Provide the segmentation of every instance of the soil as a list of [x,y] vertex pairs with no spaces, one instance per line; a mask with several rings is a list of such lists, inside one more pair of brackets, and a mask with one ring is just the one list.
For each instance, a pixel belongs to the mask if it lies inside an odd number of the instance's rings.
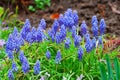
[[99,18],[97,19],[100,20],[102,18],[104,18],[106,22],[107,26],[106,33],[109,33],[111,35],[115,35],[120,36],[120,0],[51,0],[51,5],[50,7],[46,7],[46,9],[44,10],[38,10],[34,13],[31,12],[27,13],[23,10],[20,10],[19,13],[19,18],[24,21],[25,21],[26,18],[30,19],[32,26],[33,26],[37,27],[41,18],[44,18],[45,19],[47,23],[47,27],[51,27],[53,22],[54,21],[50,18],[51,14],[57,13],[61,14],[59,13],[63,13],[69,8],[73,8],[71,9],[76,10],[78,11],[79,19],[79,26],[83,20],[85,20],[89,28],[91,25],[90,26],[92,16],[95,15]]

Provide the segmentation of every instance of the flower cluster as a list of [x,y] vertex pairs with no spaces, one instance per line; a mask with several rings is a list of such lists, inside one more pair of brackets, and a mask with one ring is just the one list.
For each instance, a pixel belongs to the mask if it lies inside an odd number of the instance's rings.
[[59,24],[61,25],[65,24],[64,25],[70,29],[72,28],[72,26],[76,25],[74,26],[78,25],[78,21],[79,17],[78,16],[77,11],[72,11],[72,9],[68,9],[64,14],[65,15],[60,15],[60,18],[58,20]]
[[[97,47],[96,44],[98,41],[98,45],[103,45],[102,36],[104,34],[106,25],[104,19],[101,19],[100,21],[100,25],[99,23],[96,16],[93,16],[91,21],[92,27],[91,29],[94,36],[92,39],[91,37],[88,30],[87,31],[87,26],[85,21],[83,21],[80,27],[80,31],[82,35],[78,35],[77,31],[79,30],[78,25],[78,16],[77,11],[73,11],[70,9],[69,9],[63,14],[61,14],[59,18],[55,20],[52,26],[53,27],[49,29],[47,34],[44,33],[46,29],[46,23],[44,19],[41,19],[39,26],[36,28],[31,26],[29,19],[26,19],[25,23],[20,33],[18,31],[16,27],[14,29],[13,33],[9,35],[9,37],[6,43],[6,52],[9,58],[12,59],[12,70],[11,68],[8,72],[8,78],[13,80],[14,78],[13,72],[18,71],[18,69],[17,64],[13,61],[14,55],[14,53],[19,53],[19,57],[18,57],[22,66],[22,70],[25,75],[31,69],[31,65],[29,65],[29,59],[27,59],[27,56],[25,56],[23,51],[20,50],[20,47],[26,42],[30,44],[34,43],[34,42],[38,43],[46,40],[48,41],[52,40],[52,42],[54,42],[58,44],[64,44],[65,49],[69,49],[72,43],[78,51],[78,59],[81,60],[82,60],[83,56],[85,51],[83,50],[85,47],[86,52],[89,53],[94,49]],[[40,66],[40,62],[38,59],[34,65],[33,70],[34,70],[34,74],[39,74],[41,69]],[[59,48],[55,57],[55,63],[57,64],[61,63],[62,57],[60,50],[61,51]],[[47,49],[45,56],[46,56],[47,60],[50,60],[52,52],[51,52]],[[84,48],[80,45],[84,42],[85,42]],[[68,33],[72,33],[71,34],[68,38]],[[99,35],[100,32],[100,37]],[[81,38],[83,37],[84,39]]]
[[8,39],[6,43],[6,52],[9,58],[12,59],[13,59],[14,55],[13,54],[18,52],[20,49],[20,45],[21,47],[24,43],[24,40],[21,35],[20,33],[19,35],[17,28],[15,27],[12,34],[10,34]]

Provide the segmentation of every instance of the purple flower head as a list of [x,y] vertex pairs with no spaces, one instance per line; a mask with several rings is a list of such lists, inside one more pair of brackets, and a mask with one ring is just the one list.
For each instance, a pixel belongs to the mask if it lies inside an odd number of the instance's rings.
[[73,16],[73,13],[71,8],[67,9],[67,10],[64,14],[64,16],[71,17]]
[[25,74],[29,71],[30,67],[26,57],[23,57],[22,70],[24,73]]
[[61,41],[61,37],[60,39],[61,34],[58,32],[57,31],[55,38],[57,44],[59,44]]
[[37,36],[37,42],[41,42],[43,39],[44,41],[45,35],[43,32],[41,27],[38,27],[36,34]]
[[92,22],[91,22],[93,26],[93,23],[96,23],[98,26],[98,21],[96,16],[93,16],[92,18]]
[[63,25],[65,19],[64,18],[63,14],[60,14],[58,20],[59,24],[62,25]]
[[95,36],[92,40],[92,45],[93,47],[92,46],[93,49],[96,48],[96,40]]
[[30,31],[31,25],[29,19],[26,19],[25,23],[20,33],[21,33],[21,34],[24,40],[25,39],[26,41],[26,36]]
[[14,58],[13,51],[9,50],[6,49],[6,52],[9,59],[13,59]]
[[60,50],[58,50],[56,55],[55,60],[56,64],[59,64],[62,58],[61,55]]
[[49,37],[51,38],[54,43],[55,40],[55,34],[53,30],[49,29],[48,32]]
[[95,23],[93,23],[92,27],[92,31],[95,38],[99,37],[98,36],[98,25]]
[[85,40],[90,39],[90,35],[88,31],[84,36]]
[[66,37],[66,31],[67,33],[65,26],[63,24],[60,28],[60,37],[62,42]]
[[9,69],[8,72],[8,79],[10,80],[14,80],[14,76],[12,70]]
[[24,52],[22,51],[20,51],[19,58],[19,59],[22,64],[24,59],[25,55],[24,57]]
[[44,19],[41,19],[39,26],[40,27],[45,30],[46,28],[46,23]]
[[100,26],[99,24],[100,28],[100,34],[103,35],[105,31],[106,25],[105,21],[103,20],[105,19],[101,19],[100,22]]
[[48,49],[46,53],[46,58],[49,59],[50,59],[51,55],[50,51]]
[[84,36],[87,32],[87,26],[84,20],[81,25],[81,34]]
[[10,34],[6,43],[6,50],[11,50],[12,52],[15,48],[16,46],[15,39],[13,43],[13,38],[12,34]]
[[52,26],[52,30],[56,35],[57,30],[58,32],[59,25],[58,20],[55,19],[53,24]]
[[17,37],[18,35],[18,31],[16,27],[15,26],[12,34],[12,36]]
[[69,48],[71,43],[70,38],[67,38],[65,42],[65,48],[68,49]]
[[34,66],[34,74],[39,74],[40,72],[40,64],[39,60],[37,60]]
[[31,44],[34,42],[32,38],[32,32],[29,32],[26,37],[26,41]]
[[79,45],[78,52],[78,59],[81,60],[82,60],[82,58],[84,51],[82,47],[80,46]]
[[79,17],[77,11],[75,9],[73,12],[73,18],[76,26],[78,23]]
[[74,19],[72,17],[66,16],[63,18],[65,19],[64,24],[67,28],[68,26],[68,29],[72,29],[72,26],[74,26]]
[[82,41],[82,38],[80,36],[76,35],[74,39],[74,43],[75,47],[78,47],[79,46],[81,41]]
[[13,60],[12,65],[12,71],[14,72],[18,71],[18,69],[16,64]]
[[72,37],[75,38],[76,34],[76,27],[74,25],[72,28]]
[[92,42],[90,38],[87,38],[86,40],[85,49],[86,47],[86,52],[88,52],[88,53],[92,51],[92,46],[93,48],[92,43]]

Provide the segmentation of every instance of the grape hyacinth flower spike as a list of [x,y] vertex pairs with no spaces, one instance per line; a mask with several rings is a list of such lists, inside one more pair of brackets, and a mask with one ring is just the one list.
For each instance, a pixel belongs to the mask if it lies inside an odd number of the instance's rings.
[[74,43],[75,47],[77,47],[81,44],[80,43],[82,40],[81,36],[76,35],[74,39]]
[[25,74],[29,71],[30,67],[28,61],[26,57],[23,58],[22,69],[23,73]]
[[12,70],[9,69],[8,72],[8,76],[9,80],[14,80],[14,76]]
[[12,65],[12,71],[14,72],[18,71],[18,69],[16,64],[13,60]]
[[66,49],[70,48],[70,44],[71,44],[70,38],[67,38],[65,42],[65,44],[64,44]]
[[39,74],[40,72],[40,64],[39,60],[37,60],[34,66],[34,74]]
[[98,36],[98,25],[94,22],[92,25],[92,31],[95,38],[99,37]]
[[46,53],[46,58],[49,59],[50,59],[51,55],[50,51],[48,49]]
[[78,52],[78,59],[81,60],[82,60],[82,58],[84,51],[82,47],[80,46],[79,45]]
[[56,55],[55,60],[56,64],[59,64],[62,58],[61,55],[60,50],[58,50]]
[[92,23],[91,21],[92,25],[92,27],[95,22],[98,26],[98,21],[96,16],[93,16],[92,19]]
[[40,23],[38,27],[40,27],[45,30],[46,30],[46,24],[45,19],[41,19]]
[[106,25],[105,21],[103,20],[105,19],[101,19],[100,22],[99,29],[100,27],[100,35],[103,35],[105,31]]
[[85,22],[86,21],[83,21],[80,27],[81,27],[81,32],[82,36],[86,36],[85,35],[87,32],[87,26]]
[[92,47],[93,47],[91,39],[88,37],[86,40],[85,49],[86,47],[86,52],[88,52],[88,53],[92,51]]

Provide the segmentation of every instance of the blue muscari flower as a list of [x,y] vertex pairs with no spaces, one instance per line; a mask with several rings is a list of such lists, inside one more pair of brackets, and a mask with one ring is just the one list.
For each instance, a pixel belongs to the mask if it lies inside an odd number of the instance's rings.
[[12,70],[9,69],[8,72],[8,79],[10,80],[14,80],[14,76]]
[[95,36],[92,40],[92,47],[93,49],[96,48],[96,40]]
[[78,23],[79,17],[77,11],[75,9],[73,12],[73,18],[76,26]]
[[46,40],[46,36],[43,31],[41,27],[38,27],[37,32],[37,42],[40,42],[44,40],[45,38]]
[[75,47],[78,47],[79,46],[81,41],[82,41],[82,38],[80,36],[76,35],[74,39],[74,43]]
[[20,47],[21,46],[24,45],[24,40],[21,35],[22,34],[20,34],[17,40],[20,42],[18,43]]
[[88,31],[87,32],[84,36],[85,40],[89,39],[90,37],[90,35]]
[[18,35],[18,31],[16,27],[15,26],[12,34],[12,36],[17,37]]
[[83,37],[87,32],[87,26],[85,22],[86,21],[83,21],[80,27],[81,27],[81,33]]
[[13,43],[13,38],[12,34],[10,34],[6,43],[6,50],[10,50],[13,51],[15,47],[15,43]]
[[23,57],[22,70],[25,75],[28,71],[29,71],[30,67],[26,57]]
[[58,50],[56,55],[55,60],[56,64],[59,64],[62,58],[61,55],[60,50]]
[[57,31],[55,38],[57,44],[59,44],[61,41],[61,37],[60,39],[61,34],[58,32]]
[[65,45],[65,48],[68,49],[69,48],[71,43],[70,38],[67,38],[64,45]]
[[22,51],[20,51],[19,58],[19,59],[22,64],[24,59],[25,55],[24,57],[24,52]]
[[76,35],[76,28],[77,27],[73,26],[71,32],[72,30],[72,37],[74,38]]
[[103,20],[105,19],[101,19],[100,22],[100,26],[99,24],[100,28],[100,34],[103,35],[105,31],[106,25],[105,21]]
[[64,16],[72,17],[73,15],[72,9],[70,8],[68,9],[67,10],[64,14]]
[[40,64],[39,60],[37,60],[34,66],[34,74],[39,74],[40,72]]
[[98,25],[95,23],[94,22],[92,26],[92,30],[94,37],[96,37],[97,39],[98,35]]
[[93,26],[93,23],[96,23],[98,26],[98,21],[96,16],[93,16],[92,18],[92,22],[91,22]]
[[52,30],[56,35],[57,30],[58,32],[59,25],[58,20],[55,19],[53,24],[52,26]]
[[25,23],[20,33],[21,33],[21,34],[24,40],[25,39],[26,41],[26,37],[27,35],[30,31],[31,26],[30,23],[29,19],[26,19]]
[[46,53],[46,58],[49,59],[50,59],[51,55],[50,51],[48,49]]
[[39,26],[40,27],[45,30],[46,30],[46,23],[44,19],[41,19]]
[[65,21],[63,14],[60,14],[58,19],[59,25],[63,25]]
[[16,64],[13,60],[12,65],[12,71],[14,72],[18,71],[18,69]]
[[55,32],[53,30],[49,29],[48,32],[49,37],[51,38],[54,43],[55,40]]
[[32,32],[29,32],[26,37],[26,41],[31,44],[34,42],[32,38]]
[[14,58],[13,51],[9,50],[6,50],[7,55],[9,59],[13,59]]
[[82,47],[80,46],[79,45],[78,52],[78,59],[81,60],[82,60],[82,58],[84,51]]
[[32,27],[32,28],[31,32],[28,33],[26,37],[26,41],[30,43],[30,44],[34,42],[36,42],[37,34],[36,36],[36,31],[37,31],[35,27]]
[[66,31],[67,33],[65,26],[63,24],[60,28],[60,37],[62,42],[66,37]]
[[74,22],[73,18],[68,16],[65,16],[64,19],[65,19],[64,24],[67,28],[68,26],[68,29],[72,29],[72,25],[73,27],[75,23]]
[[86,52],[88,52],[88,53],[92,51],[92,47],[93,47],[91,39],[88,37],[86,40],[85,49],[86,47]]

